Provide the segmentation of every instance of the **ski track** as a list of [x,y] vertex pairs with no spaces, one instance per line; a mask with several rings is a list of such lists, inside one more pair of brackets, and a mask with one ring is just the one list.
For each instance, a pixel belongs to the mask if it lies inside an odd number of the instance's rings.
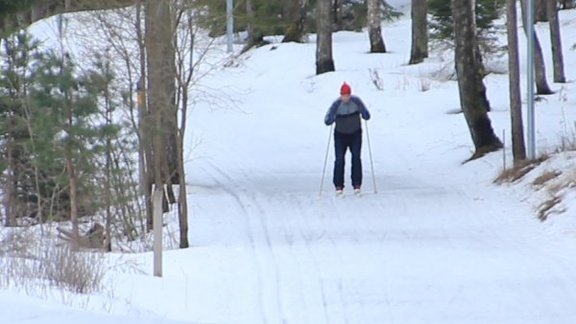
[[[565,284],[570,267],[561,256],[554,256],[548,248],[538,246],[542,241],[527,234],[514,232],[514,220],[507,220],[503,211],[493,210],[490,206],[491,199],[499,199],[497,191],[493,197],[476,197],[475,192],[466,186],[449,188],[421,183],[404,183],[404,188],[395,187],[393,178],[385,175],[378,179],[379,193],[355,197],[349,193],[343,198],[337,198],[328,193],[318,197],[316,193],[285,193],[267,188],[260,190],[261,184],[240,164],[234,174],[222,170],[213,162],[203,168],[221,191],[235,202],[238,212],[245,225],[244,238],[236,239],[249,245],[254,271],[255,291],[246,295],[256,299],[246,303],[256,305],[263,323],[365,323],[365,319],[382,318],[383,323],[440,323],[444,322],[481,323],[490,318],[488,314],[491,310],[504,317],[508,311],[514,311],[528,323],[545,323],[556,314],[563,315],[569,304],[576,301]],[[468,278],[466,269],[482,262],[493,262],[498,269],[479,278]],[[514,300],[524,293],[541,301],[541,309],[522,309],[522,303]],[[542,280],[542,287],[538,293],[522,292],[523,280]],[[409,207],[416,201],[430,205],[430,215],[415,215]],[[521,274],[524,267],[540,269],[544,278],[524,278]],[[495,300],[485,300],[474,306],[475,297],[483,295],[476,291],[488,290]],[[485,209],[484,218],[466,214],[467,207]],[[521,264],[508,264],[499,260],[511,252]],[[362,210],[374,210],[369,214],[355,213],[355,207],[362,205]],[[457,195],[461,204],[454,207],[452,195]],[[566,296],[562,302],[546,296]],[[452,296],[445,300],[437,300],[436,295]],[[263,174],[271,176],[272,171],[261,170]],[[427,273],[417,267],[429,267]],[[236,318],[229,323],[241,323]],[[295,296],[293,286],[299,287]]]
[[[241,304],[232,304],[224,297],[218,302],[231,310],[229,317],[205,315],[204,321],[252,324],[254,318],[261,318],[261,323],[360,324],[406,324],[438,323],[477,324],[493,323],[500,324],[571,324],[576,297],[574,293],[576,266],[570,253],[572,242],[547,234],[528,205],[487,180],[490,175],[473,172],[493,172],[498,169],[493,156],[462,164],[472,153],[461,139],[470,137],[461,115],[445,115],[446,108],[390,88],[385,98],[393,102],[402,102],[402,109],[381,104],[370,106],[374,119],[370,123],[378,192],[374,193],[367,141],[363,145],[364,193],[362,197],[354,197],[347,186],[344,198],[334,197],[331,184],[332,145],[323,186],[325,194],[318,196],[319,167],[309,165],[315,158],[324,159],[325,131],[317,131],[324,113],[292,104],[288,106],[251,100],[242,107],[254,116],[219,114],[198,116],[197,120],[218,122],[205,127],[212,141],[207,149],[215,156],[210,160],[196,161],[192,169],[203,169],[207,176],[198,175],[190,182],[206,184],[211,189],[208,195],[192,195],[201,210],[195,214],[206,228],[192,229],[222,235],[204,241],[204,245],[222,245],[239,249],[239,255],[254,268],[237,277],[232,273],[222,281],[234,283],[240,278],[254,286],[232,285],[224,294],[246,297]],[[274,93],[275,88],[258,89],[260,95]],[[218,130],[223,125],[234,125],[231,133]],[[415,132],[422,134],[416,141],[409,141]],[[451,159],[442,159],[438,155],[450,155]],[[191,237],[201,237],[200,233],[191,233]],[[231,199],[234,205],[222,205]],[[448,125],[443,130],[436,125]],[[345,170],[349,178],[349,163]],[[224,219],[211,220],[216,215]]]
[[262,281],[264,277],[264,272],[262,263],[263,258],[258,255],[259,254],[256,234],[252,225],[252,217],[250,217],[250,211],[243,199],[243,197],[240,193],[242,189],[236,185],[231,177],[213,164],[210,163],[208,168],[202,169],[205,173],[210,175],[210,179],[214,181],[222,191],[234,201],[241,213],[242,218],[245,220],[245,235],[249,243],[250,250],[253,256],[249,261],[253,263],[256,270],[256,274],[255,278],[257,283],[256,294],[259,297],[257,303],[259,312],[261,315],[262,323],[268,323],[264,309],[264,297],[263,293],[264,285]]
[[[195,80],[185,133],[190,248],[165,252],[163,261],[167,266],[162,278],[121,273],[113,277],[115,297],[108,295],[98,311],[125,312],[146,323],[160,322],[164,319],[209,324],[576,324],[576,247],[572,239],[547,231],[548,224],[539,222],[525,197],[510,197],[515,191],[492,184],[488,172],[498,172],[501,162],[491,154],[469,164],[461,164],[474,152],[469,130],[460,108],[457,84],[453,80],[452,52],[435,50],[421,65],[407,64],[411,28],[409,2],[391,0],[403,5],[404,18],[383,24],[388,46],[387,54],[367,53],[368,33],[334,32],[333,53],[338,70],[317,75],[312,72],[317,49],[315,36],[302,43],[275,43],[232,57],[228,54],[223,69],[220,54],[205,55],[211,71]],[[346,193],[341,199],[334,196],[331,182],[333,157],[332,128],[324,127],[323,118],[342,81],[349,82],[371,112],[372,120],[363,124],[364,134],[362,150],[364,178],[363,196],[357,198],[350,193],[350,163],[346,161]],[[536,116],[539,125],[536,136],[539,151],[557,147],[559,136],[570,140],[576,100],[571,82],[551,85],[557,93],[537,103]],[[492,73],[484,78],[492,107],[490,117],[494,131],[510,133],[508,79],[501,73]],[[42,303],[42,313],[32,307],[33,316],[27,316],[27,309],[14,308],[6,296],[8,316],[36,323],[100,321],[100,317],[74,316],[59,308],[51,310],[61,316],[44,318],[44,310],[54,306]],[[129,266],[152,268],[151,253],[137,253]],[[330,153],[321,195],[317,192],[324,153]],[[575,44],[574,28],[561,31],[565,44]],[[486,62],[496,72],[505,59],[493,57]],[[568,9],[560,14],[570,16],[561,23],[571,28],[575,16]],[[90,296],[79,302],[86,308],[102,296]],[[564,50],[565,62],[574,62],[574,50]],[[53,25],[37,25],[44,39]],[[542,48],[549,48],[549,37],[541,37]],[[376,191],[370,162],[374,162]],[[544,31],[546,24],[538,24],[539,33]],[[503,149],[505,156],[510,156],[510,148]]]

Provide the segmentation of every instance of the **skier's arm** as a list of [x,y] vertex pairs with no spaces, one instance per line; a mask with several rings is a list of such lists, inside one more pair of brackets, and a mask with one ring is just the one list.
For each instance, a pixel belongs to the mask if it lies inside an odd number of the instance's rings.
[[352,99],[357,105],[360,110],[360,113],[363,119],[365,120],[369,120],[371,117],[370,113],[362,101],[359,97],[353,97]]
[[335,122],[336,116],[336,112],[339,102],[337,99],[330,107],[325,117],[324,121],[326,125],[330,125]]

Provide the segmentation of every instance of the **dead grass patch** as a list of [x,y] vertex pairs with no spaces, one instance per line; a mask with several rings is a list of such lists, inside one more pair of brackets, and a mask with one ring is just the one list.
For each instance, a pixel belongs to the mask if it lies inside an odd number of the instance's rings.
[[[549,216],[552,212],[553,208],[558,205],[561,201],[561,198],[556,196],[552,196],[551,198],[545,201],[539,206],[538,211],[538,219],[543,222],[547,220]],[[559,213],[563,211],[557,211]]]
[[559,205],[563,200],[564,195],[571,189],[575,187],[576,183],[574,178],[575,172],[570,172],[551,171],[544,173],[533,181],[533,184],[537,185],[546,189],[548,196],[545,201],[540,204],[537,210],[538,212],[538,218],[542,221],[547,220],[551,214],[560,214],[565,212],[567,208],[561,208]]
[[560,138],[560,144],[556,151],[557,152],[576,151],[576,122],[573,129],[572,127],[570,130],[565,130],[565,134]]
[[503,170],[494,181],[495,184],[511,183],[515,182],[521,179],[539,165],[543,162],[548,159],[548,155],[543,155],[537,159],[529,161],[520,161],[516,163],[510,168]]
[[547,171],[542,174],[533,180],[532,185],[539,187],[540,187],[544,185],[549,182],[549,181],[558,177],[563,173],[560,171],[554,170],[556,171]]

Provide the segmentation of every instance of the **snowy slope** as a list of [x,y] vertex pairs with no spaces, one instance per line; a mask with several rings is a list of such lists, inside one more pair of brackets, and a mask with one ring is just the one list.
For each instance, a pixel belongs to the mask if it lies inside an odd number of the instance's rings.
[[[108,279],[114,293],[85,301],[82,310],[101,313],[104,308],[111,316],[54,307],[45,308],[12,292],[2,292],[2,306],[0,315],[13,323],[88,323],[92,321],[170,323],[174,321],[201,323],[400,323],[542,323],[574,323],[576,296],[576,259],[573,193],[567,193],[563,203],[568,212],[552,215],[545,224],[536,219],[536,202],[545,194],[532,188],[529,179],[512,185],[497,186],[492,183],[503,167],[503,152],[493,153],[482,159],[462,164],[474,151],[463,115],[449,113],[459,106],[457,83],[439,77],[454,64],[435,52],[425,64],[407,67],[410,44],[410,22],[406,18],[383,26],[389,54],[368,54],[367,34],[344,32],[334,34],[334,56],[337,72],[314,76],[315,37],[306,44],[274,44],[250,51],[231,65],[203,80],[206,86],[219,89],[222,97],[235,98],[228,109],[220,109],[208,101],[195,107],[189,116],[187,166],[190,206],[190,240],[192,248],[165,252],[164,278],[153,278],[150,253],[122,257],[136,260],[145,274],[136,275],[112,270]],[[343,81],[349,82],[371,111],[372,118],[364,127],[364,195],[359,198],[351,195],[348,163],[346,197],[335,198],[331,182],[333,152],[330,129],[323,124],[323,117]],[[538,154],[550,152],[574,130],[576,99],[574,83],[552,85],[559,92],[536,105]],[[496,133],[510,137],[507,75],[489,75],[485,81],[493,108],[490,116]],[[572,80],[576,55],[568,46],[576,42],[576,12],[562,12],[567,76]],[[574,165],[574,154],[566,153],[540,166],[537,173],[549,169],[566,169]],[[377,72],[384,89],[377,89],[370,78],[371,71]],[[538,27],[545,49],[547,43],[545,26]],[[489,62],[495,66],[505,66],[505,57]],[[328,163],[323,181],[322,172],[327,147]],[[509,165],[511,158],[509,147],[504,152]]]

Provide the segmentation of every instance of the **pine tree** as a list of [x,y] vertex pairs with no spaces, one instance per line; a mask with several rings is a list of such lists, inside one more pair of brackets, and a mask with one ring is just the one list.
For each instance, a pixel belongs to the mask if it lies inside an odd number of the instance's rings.
[[[478,29],[477,34],[479,45],[484,51],[488,50],[491,39],[491,33],[495,30],[494,21],[502,14],[505,4],[505,0],[477,0],[475,3],[475,15],[476,25]],[[430,35],[431,39],[442,42],[447,42],[452,43],[454,39],[454,23],[450,1],[440,0],[428,0],[428,11],[432,18],[429,24],[430,30]]]
[[[118,126],[105,125],[100,116],[98,104],[101,95],[96,86],[96,74],[84,74],[79,72],[69,57],[49,51],[40,51],[28,34],[20,33],[6,40],[0,65],[4,71],[0,75],[0,122],[5,140],[0,147],[3,160],[11,162],[2,164],[4,173],[10,176],[5,182],[5,192],[9,193],[11,222],[23,216],[34,216],[41,222],[55,218],[69,219],[74,203],[79,216],[95,210],[101,202],[93,197],[98,197],[99,159],[105,146],[105,137],[101,135],[117,136]],[[76,192],[70,191],[71,175],[75,176]],[[73,167],[73,172],[65,172],[67,168]]]
[[1,132],[0,153],[3,157],[0,161],[0,170],[3,178],[5,199],[5,226],[16,226],[18,215],[24,212],[21,204],[17,202],[22,186],[20,182],[29,160],[28,156],[25,152],[25,143],[29,140],[30,134],[27,128],[24,97],[31,81],[31,77],[26,68],[30,64],[32,52],[37,49],[37,44],[30,43],[29,36],[25,33],[21,32],[3,40],[2,45],[0,66],[1,70],[0,77],[0,128]]

